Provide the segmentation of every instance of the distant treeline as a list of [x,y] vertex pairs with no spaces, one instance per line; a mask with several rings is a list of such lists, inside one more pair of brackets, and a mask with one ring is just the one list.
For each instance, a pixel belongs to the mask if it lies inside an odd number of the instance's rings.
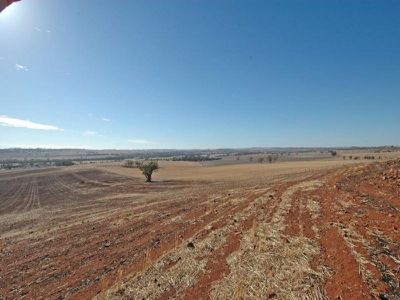
[[54,162],[54,165],[57,166],[71,166],[75,164],[72,160],[60,160],[62,161],[58,161]]
[[283,148],[275,147],[267,148],[263,147],[245,148],[197,149],[188,149],[184,150],[172,149],[129,150],[115,150],[111,149],[107,150],[71,149],[46,149],[42,148],[30,149],[12,148],[4,149],[0,149],[0,160],[14,160],[23,161],[28,160],[43,161],[64,160],[83,161],[141,159],[157,159],[198,155],[202,156],[219,157],[230,155],[245,155],[243,156],[263,154],[278,155],[287,155],[319,151],[321,153],[325,153],[334,152],[338,150],[365,150],[377,152],[390,152],[400,150],[400,147],[390,146],[384,146],[380,147],[357,147],[321,148],[308,148],[304,147],[296,148]]
[[343,156],[343,159],[346,160],[346,159],[353,160],[351,159],[355,160],[362,159],[369,160],[382,159],[382,157],[381,156],[377,157],[369,155],[363,156],[359,157],[361,156],[354,156],[350,155],[348,156]]
[[22,161],[14,160],[12,161],[4,161],[0,162],[0,169],[4,169],[8,170],[22,168],[38,168],[42,167],[61,166],[71,166],[75,164],[72,160],[64,160],[48,161],[36,160]]
[[170,160],[175,161],[210,161],[219,160],[222,158],[220,157],[213,157],[206,155],[208,156],[198,155],[186,155],[184,156],[178,157],[174,157]]

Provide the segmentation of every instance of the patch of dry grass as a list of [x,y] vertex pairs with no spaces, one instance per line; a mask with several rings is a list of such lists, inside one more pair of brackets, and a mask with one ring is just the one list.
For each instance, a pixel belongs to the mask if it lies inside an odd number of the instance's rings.
[[[125,279],[123,283],[119,282],[112,288],[108,291],[98,296],[97,299],[101,299],[104,297],[108,299],[156,299],[169,290],[173,289],[178,293],[194,285],[199,277],[204,271],[205,267],[212,252],[224,245],[230,232],[238,229],[241,220],[247,219],[250,215],[256,211],[256,205],[267,196],[263,195],[258,198],[248,207],[244,210],[235,214],[231,219],[227,225],[221,228],[214,230],[202,240],[193,240],[194,248],[187,246],[188,240],[180,244],[172,251],[163,257],[143,271],[130,278]],[[172,261],[174,266],[167,267]],[[243,201],[247,200],[244,198],[239,198]]]
[[229,275],[214,285],[210,295],[212,299],[266,299],[270,298],[281,299],[326,299],[321,288],[321,284],[325,275],[323,271],[316,271],[311,268],[311,259],[319,253],[319,248],[309,239],[303,236],[288,237],[283,234],[285,227],[285,217],[291,206],[292,196],[298,189],[311,190],[322,184],[317,181],[310,181],[289,188],[282,196],[282,200],[272,218],[271,222],[263,221],[248,231],[241,242],[240,249],[231,255],[227,260],[231,271]]
[[[396,275],[391,272],[379,259],[379,255],[385,255],[393,259],[395,263],[399,264],[400,260],[396,259],[389,251],[385,251],[385,249],[379,249],[374,246],[364,237],[356,231],[353,222],[345,226],[342,224],[337,224],[338,229],[344,240],[358,264],[359,268],[359,272],[364,282],[368,284],[371,290],[376,294],[379,294],[375,287],[379,286],[379,283],[369,269],[374,268],[386,276],[387,279],[396,282]],[[373,236],[377,239],[383,241],[384,239],[381,233],[369,230],[369,234]],[[363,255],[359,249],[362,246],[368,255]],[[393,284],[399,288],[399,281],[397,278],[397,283]]]
[[350,249],[352,254],[355,258],[359,266],[359,273],[363,276],[364,281],[368,282],[372,276],[368,270],[366,266],[370,264],[369,260],[356,250],[356,244],[365,246],[369,248],[368,241],[359,234],[356,231],[353,224],[350,223],[346,228],[342,225],[338,226],[338,229],[345,242]]

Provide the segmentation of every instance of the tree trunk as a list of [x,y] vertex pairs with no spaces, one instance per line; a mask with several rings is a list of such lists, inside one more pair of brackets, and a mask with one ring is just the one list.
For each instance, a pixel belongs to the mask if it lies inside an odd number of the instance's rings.
[[147,174],[145,175],[146,179],[146,182],[151,182],[151,178],[152,174]]

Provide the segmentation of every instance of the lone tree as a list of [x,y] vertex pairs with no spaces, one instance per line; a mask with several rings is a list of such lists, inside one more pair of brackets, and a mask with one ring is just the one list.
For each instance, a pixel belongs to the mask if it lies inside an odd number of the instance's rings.
[[140,164],[139,168],[142,172],[146,179],[146,182],[151,182],[152,173],[159,169],[158,162],[154,161],[149,161],[151,162],[144,162]]

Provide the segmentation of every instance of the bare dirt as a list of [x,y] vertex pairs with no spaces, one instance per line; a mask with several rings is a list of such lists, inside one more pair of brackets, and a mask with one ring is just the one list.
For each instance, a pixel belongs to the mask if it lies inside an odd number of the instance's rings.
[[193,164],[164,165],[153,184],[146,184],[136,171],[114,165],[85,168],[78,167],[4,173],[0,174],[0,299],[190,299],[400,299],[400,161],[363,164],[327,162],[286,163],[272,166],[251,165],[203,167]]

